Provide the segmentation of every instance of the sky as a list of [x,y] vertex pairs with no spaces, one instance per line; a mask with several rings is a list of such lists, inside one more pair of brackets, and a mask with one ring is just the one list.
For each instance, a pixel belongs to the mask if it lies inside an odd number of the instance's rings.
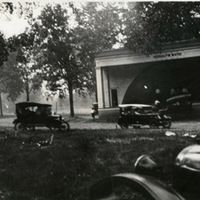
[[[8,38],[14,35],[17,35],[25,31],[26,28],[30,26],[29,25],[28,23],[24,18],[24,16],[19,14],[19,10],[15,9],[11,15],[9,12],[0,13],[0,30],[4,35],[7,39]],[[34,10],[34,16],[39,15],[41,10],[43,7],[44,3],[39,3],[42,5],[35,9]],[[20,6],[19,3],[15,3],[13,4],[18,7]],[[25,3],[20,3],[23,7]]]
[[[14,8],[14,12],[11,14],[8,13],[10,12],[6,12],[4,13],[0,12],[0,32],[2,32],[6,38],[8,38],[14,35],[17,35],[25,31],[26,28],[30,26],[29,25],[28,23],[24,18],[24,16],[19,14],[19,10],[15,9]],[[56,2],[58,1],[49,2],[47,1],[43,1],[35,4],[38,6],[34,7],[31,7],[27,6],[22,2],[19,6],[19,2],[14,3],[15,6],[19,8],[20,6],[21,5],[29,9],[33,8],[33,17],[37,17],[41,12],[41,11],[45,6],[48,3],[53,3],[51,4],[58,3]],[[1,6],[1,2],[0,4]],[[59,0],[58,2],[59,3]]]
[[0,29],[2,33],[3,33],[6,38],[8,38],[14,35],[17,35],[25,31],[26,27],[28,27],[28,24],[26,20],[25,22],[25,20],[21,18],[21,19],[16,17],[12,17],[12,19],[8,20],[4,20],[0,19]]

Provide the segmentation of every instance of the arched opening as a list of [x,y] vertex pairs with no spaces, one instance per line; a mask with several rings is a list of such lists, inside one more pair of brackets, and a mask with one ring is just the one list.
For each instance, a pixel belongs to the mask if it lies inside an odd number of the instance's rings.
[[200,99],[200,68],[199,64],[200,62],[200,58],[190,58],[188,59],[173,60],[167,61],[162,61],[155,63],[145,70],[135,79],[133,81],[129,86],[125,94],[122,102],[123,104],[130,103],[139,103],[152,104],[155,100],[159,99],[159,100],[163,101],[167,98],[169,98],[173,90],[177,93],[183,92],[184,89],[187,89],[188,92],[192,94],[192,100],[198,102]]

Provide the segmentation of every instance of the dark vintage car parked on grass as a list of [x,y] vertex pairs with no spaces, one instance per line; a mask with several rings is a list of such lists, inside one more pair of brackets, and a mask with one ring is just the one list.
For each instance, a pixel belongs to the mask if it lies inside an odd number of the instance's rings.
[[37,127],[47,127],[50,129],[57,129],[61,131],[66,131],[70,129],[68,122],[64,120],[64,118],[60,115],[53,115],[51,110],[53,105],[49,104],[45,104],[32,102],[19,102],[21,103],[16,103],[16,114],[17,118],[13,122],[15,130],[20,130],[27,129],[34,130],[36,126]]
[[155,111],[153,106],[149,105],[141,104],[121,104],[123,105],[119,105],[120,111],[120,115],[118,121],[119,126],[122,128],[127,128],[130,126],[137,128],[143,125],[148,125],[152,128],[158,128],[161,126],[164,128],[170,128],[171,126],[171,117],[165,114],[162,110],[160,111]]
[[90,200],[117,200],[119,199],[130,200],[134,199],[139,200],[199,200],[200,196],[200,154],[200,144],[195,144],[187,147],[182,150],[176,157],[172,175],[173,177],[172,183],[165,183],[165,181],[161,179],[163,173],[165,173],[167,166],[160,166],[153,160],[151,156],[147,155],[143,155],[137,158],[134,164],[133,173],[124,173],[112,175],[101,180],[95,184],[90,188]]

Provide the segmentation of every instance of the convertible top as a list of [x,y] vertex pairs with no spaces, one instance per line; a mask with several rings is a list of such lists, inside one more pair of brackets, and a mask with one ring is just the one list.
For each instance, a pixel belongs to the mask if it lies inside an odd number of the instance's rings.
[[47,104],[32,102],[20,102],[15,104],[17,105],[15,106],[22,106],[26,107],[31,106],[53,106],[51,104]]
[[183,95],[179,95],[168,98],[166,101],[167,102],[175,101],[188,98],[191,98],[191,94],[181,94]]
[[148,108],[146,107],[153,107],[151,105],[143,104],[123,104],[119,105],[120,108],[127,107],[136,107],[140,108],[144,107]]

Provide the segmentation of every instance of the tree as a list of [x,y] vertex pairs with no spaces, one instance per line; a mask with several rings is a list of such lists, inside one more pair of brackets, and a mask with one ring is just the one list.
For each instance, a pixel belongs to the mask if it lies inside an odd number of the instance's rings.
[[[8,53],[6,43],[3,35],[0,31],[0,66],[2,71],[3,66],[2,68],[3,63],[7,60]],[[0,105],[1,115],[3,115],[2,104],[2,100],[1,93],[2,93],[4,89],[4,85],[3,80],[2,82],[0,77]],[[3,74],[1,71],[1,76]]]
[[76,34],[78,41],[76,42],[80,45],[79,52],[79,58],[81,63],[87,68],[90,73],[86,74],[91,76],[87,78],[88,88],[94,92],[96,90],[95,63],[95,58],[96,54],[97,54],[103,50],[110,49],[118,42],[118,36],[121,30],[121,25],[120,14],[118,10],[120,6],[116,3],[101,3],[91,2],[84,5],[81,9],[77,9],[72,3],[70,5],[75,15],[78,26],[76,28]]
[[55,91],[59,90],[61,98],[63,95],[63,90],[67,88],[69,92],[70,104],[70,111],[72,116],[74,116],[73,101],[73,89],[76,88],[80,79],[80,64],[77,58],[77,50],[76,39],[74,35],[73,29],[70,28],[69,19],[66,9],[62,9],[61,5],[52,6],[48,5],[44,9],[39,17],[38,21],[33,28],[37,39],[36,41],[38,45],[37,49],[41,49],[37,56],[37,60],[40,64],[39,67],[42,71],[43,77],[48,83],[47,86],[51,91]]
[[36,35],[38,47],[40,50],[37,60],[41,64],[40,69],[42,69],[43,78],[48,82],[48,88],[53,91],[59,90],[62,97],[66,88],[69,92],[70,108],[71,116],[74,116],[73,95],[74,90],[82,91],[86,88],[94,87],[94,68],[95,64],[94,61],[95,53],[105,48],[110,48],[116,41],[116,34],[112,30],[116,29],[114,19],[118,19],[116,14],[111,14],[114,9],[110,6],[108,10],[102,3],[102,7],[96,8],[97,3],[91,3],[79,9],[74,6],[74,4],[69,3],[66,8],[58,4],[51,6],[49,5],[45,7],[33,28],[33,31]]
[[6,43],[3,35],[0,31],[0,66],[2,66],[4,61],[8,60],[7,59],[8,53]]
[[16,60],[17,64],[15,65],[16,69],[18,72],[23,83],[23,88],[26,94],[26,101],[30,101],[30,93],[39,89],[40,88],[43,81],[39,73],[40,72],[35,71],[35,64],[33,57],[34,52],[33,54],[34,48],[33,50],[34,39],[34,35],[31,33],[27,31],[27,32],[21,34],[17,36],[13,36],[12,38],[9,38],[9,46],[12,51],[16,51],[17,53]]
[[0,105],[1,115],[3,115],[2,102],[2,94],[7,94],[7,98],[13,101],[15,101],[19,95],[23,92],[22,87],[23,83],[22,82],[18,71],[15,67],[16,61],[16,53],[11,53],[9,56],[8,61],[4,63],[4,64],[1,70],[0,77]]
[[200,38],[200,30],[199,26],[200,20],[200,2],[157,2],[159,3],[151,2],[139,2],[135,3],[131,2],[127,4],[129,8],[124,10],[123,16],[125,24],[124,34],[127,39],[126,46],[130,49],[136,52],[148,54],[150,53],[154,53],[161,50],[163,45],[167,42],[171,42],[183,40],[194,39]]

